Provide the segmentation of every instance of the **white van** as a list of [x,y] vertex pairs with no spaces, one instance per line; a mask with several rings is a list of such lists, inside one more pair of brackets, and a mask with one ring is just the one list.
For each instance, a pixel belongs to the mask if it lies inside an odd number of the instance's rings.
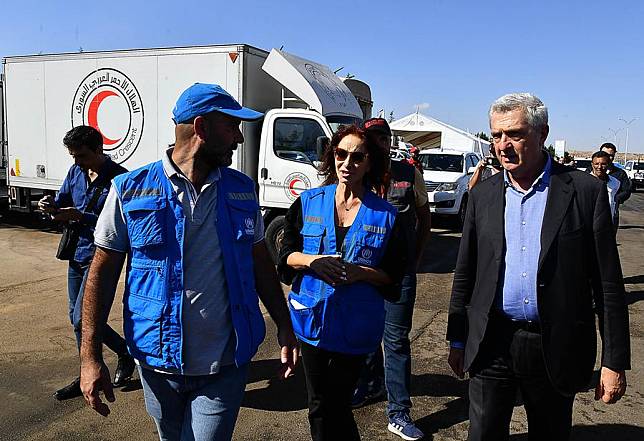
[[462,226],[468,199],[468,186],[469,180],[473,173],[473,169],[481,158],[478,153],[452,150],[437,150],[425,150],[420,152],[420,158],[423,168],[423,175],[429,198],[429,205],[432,213],[458,216],[457,220]]
[[626,162],[624,169],[631,181],[632,185],[632,191],[635,192],[639,188],[644,188],[644,161],[634,160],[630,160]]

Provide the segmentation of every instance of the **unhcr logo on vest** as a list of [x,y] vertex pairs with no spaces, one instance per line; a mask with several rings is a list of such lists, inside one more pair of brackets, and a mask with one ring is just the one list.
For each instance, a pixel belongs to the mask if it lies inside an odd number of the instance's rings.
[[244,222],[245,222],[245,228],[246,226],[245,234],[250,235],[254,235],[255,231],[254,230],[254,220],[251,218],[246,218]]
[[373,255],[373,251],[371,249],[367,248],[363,248],[360,253],[360,254],[356,259],[358,263],[367,265],[371,265],[371,259]]
[[109,154],[113,161],[120,164],[130,158],[137,148],[142,137],[144,122],[143,106],[139,92],[130,79],[123,73],[113,68],[101,68],[89,73],[80,83],[72,100],[71,118],[72,126],[86,125],[94,127],[102,134],[104,153]]

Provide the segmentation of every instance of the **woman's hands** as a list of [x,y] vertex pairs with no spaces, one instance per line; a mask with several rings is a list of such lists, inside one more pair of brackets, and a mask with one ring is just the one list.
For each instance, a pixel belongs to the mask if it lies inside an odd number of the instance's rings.
[[311,259],[307,266],[319,276],[322,280],[331,285],[334,286],[341,283],[346,280],[347,271],[346,270],[346,263],[342,260],[341,256],[315,255],[311,255],[310,258]]
[[299,252],[292,252],[287,259],[287,264],[292,267],[298,270],[310,269],[325,282],[333,286],[347,285],[361,281],[365,281],[376,285],[380,285],[390,283],[389,279],[382,270],[373,268],[365,267],[344,261],[340,255],[310,255]]
[[308,267],[312,270],[323,280],[330,285],[335,286],[350,284],[362,280],[363,272],[363,268],[357,265],[343,261],[341,256],[311,255]]

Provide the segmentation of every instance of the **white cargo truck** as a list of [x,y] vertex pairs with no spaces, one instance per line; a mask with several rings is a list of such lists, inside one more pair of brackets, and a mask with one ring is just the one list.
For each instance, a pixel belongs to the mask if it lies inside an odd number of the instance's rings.
[[246,44],[130,50],[8,57],[4,59],[4,96],[7,148],[7,168],[10,209],[31,211],[40,195],[58,190],[72,161],[62,143],[63,136],[72,127],[83,124],[97,128],[103,135],[105,153],[130,170],[158,159],[174,140],[174,126],[170,113],[179,94],[194,82],[218,83],[244,106],[266,113],[260,122],[241,124],[245,141],[234,153],[233,166],[258,182],[259,199],[265,219],[267,242],[273,255],[281,233],[284,213],[301,192],[320,183],[316,168],[320,148],[338,124],[358,122],[370,115],[370,94],[361,86],[360,103],[345,84],[326,66],[274,49],[270,53]]
[[0,73],[0,207],[4,208],[4,206],[7,202],[7,175],[6,170],[7,160],[6,151],[5,126],[3,96],[3,75]]

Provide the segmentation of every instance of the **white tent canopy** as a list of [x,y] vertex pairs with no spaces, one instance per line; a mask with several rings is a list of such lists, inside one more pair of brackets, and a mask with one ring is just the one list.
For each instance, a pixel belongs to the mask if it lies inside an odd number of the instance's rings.
[[403,137],[404,141],[408,142],[421,149],[438,148],[486,154],[489,149],[490,143],[455,127],[417,112],[406,116],[391,123],[390,127],[394,134]]

